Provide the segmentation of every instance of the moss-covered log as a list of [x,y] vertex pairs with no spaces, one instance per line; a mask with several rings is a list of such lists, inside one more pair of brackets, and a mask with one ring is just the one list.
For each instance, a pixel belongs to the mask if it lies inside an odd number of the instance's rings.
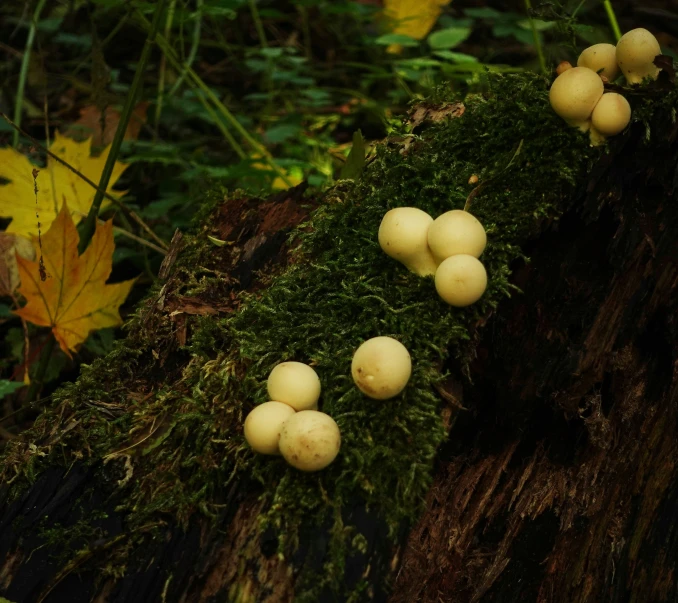
[[[627,93],[634,109],[634,124],[605,148],[591,148],[585,135],[564,125],[547,106],[548,82],[536,76],[491,77],[486,94],[456,104],[443,92],[415,110],[400,135],[386,140],[357,182],[345,181],[317,200],[300,187],[266,201],[215,195],[194,234],[176,237],[157,286],[129,325],[129,335],[109,357],[86,368],[76,384],[60,390],[24,438],[5,447],[0,478],[0,593],[13,601],[417,601],[669,601],[676,597],[675,564],[678,536],[672,517],[678,498],[677,459],[676,288],[678,284],[678,160],[677,91],[668,64],[657,83]],[[487,226],[488,246],[482,257],[491,281],[480,303],[465,309],[449,308],[436,296],[431,279],[420,279],[382,254],[375,239],[380,217],[391,207],[413,205],[435,214],[466,206]],[[284,358],[312,362],[323,381],[322,408],[338,421],[344,442],[337,461],[319,474],[300,474],[277,459],[254,457],[242,440],[242,421],[251,406],[265,400],[265,377]],[[403,395],[379,404],[364,397],[350,382],[350,358],[359,342],[376,335],[394,335],[411,350],[415,369]],[[229,243],[221,248],[211,245],[208,234]]]

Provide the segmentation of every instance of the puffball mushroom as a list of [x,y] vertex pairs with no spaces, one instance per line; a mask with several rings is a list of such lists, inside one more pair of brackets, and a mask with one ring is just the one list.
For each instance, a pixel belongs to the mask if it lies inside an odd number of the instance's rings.
[[619,69],[616,57],[616,48],[613,44],[599,43],[585,49],[578,58],[577,65],[581,67],[586,67],[599,74],[599,76],[603,76],[610,82],[615,80],[619,74]]
[[299,362],[289,361],[275,365],[268,378],[267,386],[269,397],[273,400],[287,404],[297,411],[315,409],[321,392],[321,386],[319,377],[312,367]]
[[557,77],[551,86],[549,94],[550,103],[555,112],[569,124],[577,127],[586,132],[590,126],[589,119],[597,103],[603,94],[604,88],[603,82],[596,72],[586,67],[575,67],[567,70]]
[[305,410],[297,413],[286,421],[282,427],[279,446],[283,458],[292,466],[303,471],[312,472],[320,470],[328,466],[336,457],[339,451],[341,443],[340,431],[335,421],[327,414],[312,410]]
[[653,61],[656,56],[661,54],[661,49],[659,43],[652,33],[642,27],[630,31],[623,35],[619,40],[616,47],[616,60],[628,83],[633,84],[639,83],[646,77],[656,78],[660,70],[654,65]]
[[437,292],[446,303],[456,307],[463,307],[473,304],[483,295],[487,286],[487,274],[483,265],[476,257],[466,254],[458,254],[448,258],[441,263],[435,275],[435,284]]
[[371,398],[381,400],[392,398],[400,393],[406,386],[411,375],[412,364],[410,354],[404,345],[395,339],[385,336],[379,336],[370,339],[361,344],[355,352],[352,360],[351,373],[356,386],[366,395]]
[[383,251],[389,256],[405,265],[408,269],[421,276],[435,275],[437,265],[428,247],[427,240],[428,230],[434,219],[424,211],[414,207],[402,207],[390,210],[384,215],[378,231],[378,241]]
[[566,61],[562,61],[557,65],[556,70],[556,75],[560,75],[565,71],[569,70],[573,67],[570,62]]
[[435,259],[438,264],[450,256],[457,254],[469,254],[479,258],[485,248],[487,240],[485,231],[481,223],[471,214],[463,210],[451,210],[438,217],[428,229],[428,245]]
[[279,455],[279,441],[281,430],[285,422],[295,415],[295,410],[290,406],[281,402],[269,401],[255,407],[246,417],[244,425],[244,434],[246,440],[253,450],[262,454],[271,455]]
[[593,111],[591,118],[593,128],[598,132],[604,136],[613,136],[620,133],[629,123],[631,116],[631,108],[625,97],[617,93],[610,92],[603,95]]

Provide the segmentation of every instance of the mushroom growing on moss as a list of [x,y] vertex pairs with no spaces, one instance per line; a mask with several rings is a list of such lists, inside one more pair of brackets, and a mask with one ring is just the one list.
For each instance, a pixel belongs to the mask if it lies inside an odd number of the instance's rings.
[[379,336],[366,341],[355,351],[352,361],[351,371],[354,382],[361,391],[370,398],[382,400],[391,398],[397,395],[404,389],[408,382],[411,374],[411,357],[406,347],[394,338],[383,336]]
[[339,451],[341,443],[340,431],[335,421],[327,414],[312,410],[306,410],[297,413],[286,421],[282,427],[279,448],[284,459],[291,465],[303,471],[312,472],[320,470],[328,466],[336,457]]
[[579,128],[585,132],[590,128],[590,117],[597,103],[603,95],[604,89],[603,82],[596,72],[586,67],[575,67],[564,72],[556,78],[550,89],[549,96],[551,105],[555,112],[569,124]]
[[255,407],[248,415],[244,424],[244,436],[251,448],[257,452],[268,455],[279,455],[279,438],[283,424],[295,414],[295,410],[290,406],[281,402],[269,401]]
[[401,207],[390,210],[384,215],[378,231],[378,240],[382,250],[389,256],[405,265],[408,269],[421,276],[434,275],[437,265],[428,247],[427,240],[428,230],[434,219],[424,211],[414,207]]
[[594,110],[591,117],[592,125],[592,140],[595,144],[598,138],[595,134],[599,134],[604,137],[617,135],[624,130],[630,121],[631,115],[631,108],[625,97],[617,93],[605,93],[601,98]]
[[656,78],[660,70],[653,62],[655,57],[661,54],[661,47],[653,34],[644,28],[637,28],[626,33],[619,40],[616,47],[616,61],[629,84],[638,84],[646,77]]
[[267,386],[269,397],[273,400],[287,404],[297,411],[312,409],[316,409],[321,390],[320,380],[314,369],[307,365],[299,362],[290,361],[281,363],[275,366],[268,377]]
[[616,48],[613,44],[601,43],[586,48],[578,57],[577,66],[588,68],[606,78],[610,82],[614,81],[619,75],[619,69],[616,57]]
[[483,265],[476,257],[466,254],[459,254],[448,258],[440,264],[435,276],[435,284],[437,292],[446,303],[456,307],[464,307],[472,304],[481,298],[487,287],[487,274]]
[[456,254],[468,254],[479,257],[484,250],[487,240],[485,231],[480,221],[467,211],[461,210],[451,210],[438,217],[429,228],[428,235],[428,245],[435,259],[438,264],[449,257]]

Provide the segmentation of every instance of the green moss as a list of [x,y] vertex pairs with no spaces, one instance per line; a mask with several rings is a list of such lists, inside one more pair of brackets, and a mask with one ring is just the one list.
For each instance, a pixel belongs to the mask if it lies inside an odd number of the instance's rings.
[[[134,485],[125,496],[129,532],[152,522],[158,514],[169,514],[184,522],[196,511],[215,517],[221,495],[236,480],[257,480],[266,507],[260,518],[260,528],[273,527],[280,535],[279,553],[289,557],[298,543],[300,532],[314,525],[331,525],[323,577],[305,567],[295,586],[298,601],[316,601],[322,587],[340,591],[347,552],[364,550],[365,540],[340,513],[346,506],[360,499],[385,520],[392,535],[416,519],[431,481],[435,453],[446,435],[440,416],[440,401],[433,386],[442,379],[441,368],[450,356],[462,370],[472,356],[476,326],[515,290],[509,282],[512,263],[523,256],[521,246],[549,220],[557,219],[575,200],[601,150],[590,148],[587,136],[565,125],[548,106],[548,81],[531,73],[513,76],[489,76],[489,94],[468,99],[463,117],[429,125],[420,133],[409,133],[404,125],[401,139],[382,145],[358,182],[344,182],[327,193],[325,203],[311,216],[310,225],[294,234],[302,241],[296,263],[259,295],[243,295],[242,310],[221,320],[199,318],[189,346],[190,360],[179,376],[149,397],[128,397],[135,384],[144,392],[144,374],[159,370],[152,358],[153,343],[173,336],[167,324],[144,334],[141,312],[133,322],[130,338],[105,359],[85,368],[77,384],[64,388],[55,397],[56,409],[41,416],[32,435],[65,427],[68,419],[81,419],[81,426],[60,434],[57,445],[37,449],[49,455],[35,460],[42,465],[63,454],[69,461],[78,450],[94,462],[122,447],[135,465]],[[491,280],[482,301],[466,309],[453,309],[438,298],[431,278],[419,278],[382,253],[375,237],[383,213],[396,206],[416,206],[434,215],[466,207],[485,224],[489,242],[482,259]],[[312,363],[322,380],[322,410],[335,418],[342,432],[342,451],[334,464],[318,474],[303,474],[286,466],[282,459],[254,456],[243,442],[241,424],[253,404],[266,401],[266,377],[276,363],[291,359]],[[354,387],[350,375],[351,355],[360,342],[377,335],[393,335],[409,348],[414,364],[411,381],[403,394],[384,403],[367,399]],[[206,257],[203,237],[190,238],[177,267],[193,294],[217,286],[218,274],[202,270],[197,262]],[[88,403],[91,399],[121,406],[114,420]],[[36,466],[24,456],[19,472],[33,477]],[[475,194],[468,180],[474,173],[480,178]],[[12,444],[17,459],[27,451],[21,444]],[[360,601],[362,582],[350,596]],[[442,88],[435,100],[450,101]]]

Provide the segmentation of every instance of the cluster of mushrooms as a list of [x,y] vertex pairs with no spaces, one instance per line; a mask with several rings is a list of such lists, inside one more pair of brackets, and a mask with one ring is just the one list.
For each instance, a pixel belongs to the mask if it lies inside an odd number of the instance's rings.
[[625,129],[631,119],[631,108],[625,97],[615,92],[605,92],[603,84],[615,82],[621,70],[629,85],[639,84],[646,78],[656,78],[660,70],[654,63],[654,58],[662,53],[659,43],[652,33],[640,27],[626,33],[619,40],[616,47],[611,44],[596,44],[584,50],[579,57],[575,68],[568,62],[561,63],[557,69],[558,75],[551,87],[549,96],[551,105],[555,112],[569,124],[589,132],[592,145],[602,144],[607,137],[617,135]]
[[[436,290],[442,299],[451,306],[464,307],[473,304],[481,298],[487,287],[487,273],[479,258],[486,246],[486,233],[481,223],[468,211],[456,210],[445,212],[435,220],[423,210],[413,207],[400,207],[388,211],[383,217],[378,233],[379,246],[389,256],[420,276],[434,276]],[[575,68],[565,62],[558,66],[558,75],[550,89],[551,106],[567,123],[590,133],[592,144],[599,144],[624,130],[630,121],[631,109],[627,100],[617,92],[604,92],[604,84],[613,82],[621,71],[629,84],[637,84],[647,77],[656,78],[660,70],[652,62],[662,52],[656,38],[646,29],[634,29],[621,37],[616,47],[610,44],[597,44],[582,51]],[[329,415],[318,410],[321,387],[320,379],[312,366],[290,360],[276,365],[268,377],[267,386],[269,401],[255,407],[247,416],[244,425],[245,439],[254,451],[267,455],[281,455],[293,467],[306,472],[320,471],[334,461],[342,444],[339,426]],[[389,399],[401,393],[409,381],[412,367],[410,354],[404,345],[391,337],[379,336],[365,341],[354,353],[351,370],[354,383],[366,396],[379,400]]]
[[[255,407],[247,416],[244,425],[244,435],[247,442],[254,451],[266,455],[281,455],[292,466],[302,471],[313,472],[323,469],[335,460],[341,445],[341,437],[338,425],[328,414],[318,411],[318,402],[321,391],[320,379],[312,367],[304,363],[289,361],[275,365],[268,378],[267,385],[269,401]],[[406,386],[411,374],[411,357],[404,345],[391,337],[380,336],[365,341],[354,353],[351,370],[354,383],[364,394],[373,399],[384,400],[398,395]]]
[[487,240],[485,230],[477,218],[465,210],[452,210],[444,213],[435,220],[427,213],[415,207],[403,207],[390,210],[383,217],[378,234],[379,244],[384,252],[420,276],[434,275],[436,291],[446,303],[456,307],[463,307],[475,303],[483,294],[487,286],[487,273],[479,258],[485,248]]

